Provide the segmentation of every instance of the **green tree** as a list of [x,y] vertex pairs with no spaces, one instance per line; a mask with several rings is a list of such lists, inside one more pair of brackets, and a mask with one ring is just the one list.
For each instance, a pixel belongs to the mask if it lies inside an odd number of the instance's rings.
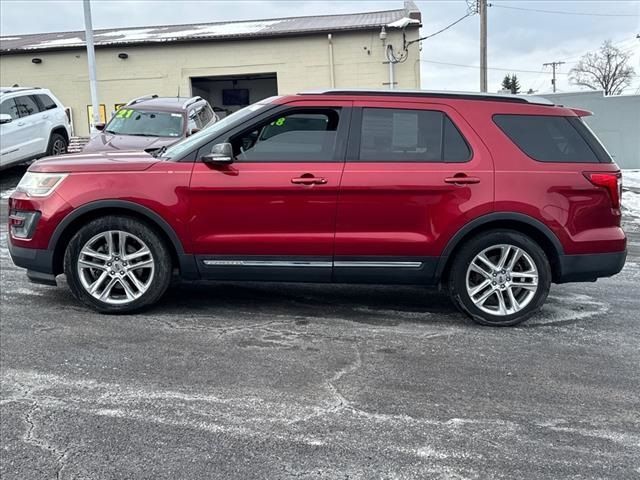
[[511,89],[512,94],[516,94],[520,93],[520,89],[521,87],[519,83],[519,81],[516,74],[511,75],[511,86],[510,91]]
[[511,79],[510,75],[507,74],[503,79],[502,83],[501,85],[503,90],[507,90],[511,91]]
[[519,81],[516,74],[509,75],[507,74],[504,78],[501,85],[503,90],[507,90],[514,94],[520,93],[520,86]]

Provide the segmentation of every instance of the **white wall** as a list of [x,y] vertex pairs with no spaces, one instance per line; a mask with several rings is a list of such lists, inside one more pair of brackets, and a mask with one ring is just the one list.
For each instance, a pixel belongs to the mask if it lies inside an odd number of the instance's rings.
[[593,116],[585,117],[586,122],[601,140],[621,168],[640,169],[640,95],[605,96],[601,92],[581,92],[548,94],[542,95],[557,104],[589,110],[593,112]]

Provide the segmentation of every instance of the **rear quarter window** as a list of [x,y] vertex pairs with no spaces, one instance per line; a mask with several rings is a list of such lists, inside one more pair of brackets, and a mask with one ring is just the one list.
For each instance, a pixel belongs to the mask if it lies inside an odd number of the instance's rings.
[[610,163],[611,159],[595,137],[584,125],[578,117],[531,115],[498,114],[492,117],[496,124],[520,150],[535,160],[542,162],[569,163]]
[[40,94],[36,95],[36,96],[38,100],[39,100],[42,107],[42,110],[48,110],[57,108],[57,105],[48,95],[44,94]]

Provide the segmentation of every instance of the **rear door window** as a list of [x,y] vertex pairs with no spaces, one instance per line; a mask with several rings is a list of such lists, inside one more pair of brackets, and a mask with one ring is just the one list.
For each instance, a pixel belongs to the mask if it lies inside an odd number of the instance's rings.
[[16,103],[19,116],[22,117],[26,117],[40,112],[40,108],[34,96],[32,95],[24,95],[15,98]]
[[361,161],[422,162],[467,162],[471,156],[471,151],[467,143],[449,117],[442,111],[406,109],[363,108],[359,160]]
[[526,154],[535,160],[543,162],[572,163],[586,163],[611,162],[611,159],[602,147],[596,148],[597,140],[582,123],[580,119],[576,117],[500,114],[493,117],[494,121],[503,132]]

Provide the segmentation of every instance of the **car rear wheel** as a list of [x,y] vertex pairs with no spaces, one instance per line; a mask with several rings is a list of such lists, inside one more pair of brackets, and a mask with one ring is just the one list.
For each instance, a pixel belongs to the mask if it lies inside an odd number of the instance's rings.
[[522,322],[537,312],[545,301],[549,291],[551,280],[551,272],[549,263],[544,252],[536,242],[521,233],[513,231],[491,231],[469,241],[461,248],[453,262],[449,278],[449,288],[453,302],[476,322],[483,325],[500,326],[511,326]]
[[61,135],[54,132],[51,136],[46,154],[47,156],[51,156],[60,155],[67,153],[68,141]]
[[84,303],[102,312],[109,313],[124,313],[139,310],[156,302],[166,290],[171,280],[171,256],[163,241],[153,229],[133,218],[117,216],[109,216],[94,220],[79,230],[70,242],[65,254],[64,267],[67,281],[74,296]]

